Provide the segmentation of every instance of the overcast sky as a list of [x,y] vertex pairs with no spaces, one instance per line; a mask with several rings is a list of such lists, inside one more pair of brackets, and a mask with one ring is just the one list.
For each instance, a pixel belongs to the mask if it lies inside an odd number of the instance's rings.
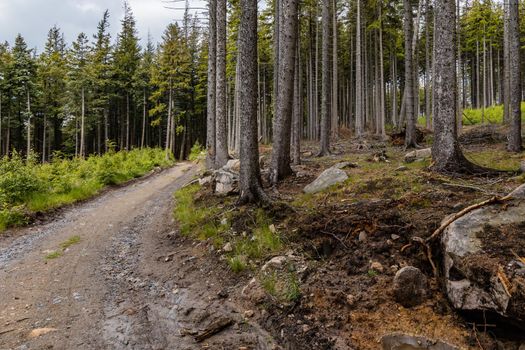
[[[21,33],[30,47],[35,48],[40,52],[44,46],[48,30],[55,24],[60,27],[65,34],[66,39],[69,45],[80,32],[84,32],[91,38],[105,9],[110,9],[110,29],[113,41],[120,28],[120,21],[123,15],[123,0],[0,0],[0,42],[7,41],[12,44],[17,33]],[[140,38],[145,42],[149,30],[155,42],[160,41],[165,27],[173,20],[182,18],[183,11],[168,10],[162,0],[128,0],[136,19]],[[183,7],[185,2],[179,2],[169,5],[175,7]],[[194,6],[204,6],[202,2],[193,0]]]

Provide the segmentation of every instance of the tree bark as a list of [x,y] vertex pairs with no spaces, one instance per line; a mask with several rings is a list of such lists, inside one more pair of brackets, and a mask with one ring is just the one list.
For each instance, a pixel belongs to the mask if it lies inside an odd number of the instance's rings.
[[217,167],[221,167],[225,165],[229,159],[228,144],[226,105],[226,19],[226,0],[217,0],[217,12],[216,23],[217,27],[216,36],[217,43],[216,74],[216,155],[215,162]]
[[292,131],[293,129],[292,140],[292,161],[294,165],[298,165],[301,163],[300,154],[302,130],[303,123],[302,122],[303,118],[302,101],[302,67],[300,55],[300,50],[301,52],[299,37],[297,40],[298,42],[296,52],[295,65],[294,94],[293,115],[293,124]]
[[363,134],[363,123],[364,125],[363,116],[363,99],[362,95],[363,91],[362,84],[362,59],[361,55],[362,51],[361,44],[361,17],[360,4],[361,0],[357,0],[356,39],[356,92],[355,90],[356,97],[355,128],[355,132],[357,137],[361,137]]
[[320,147],[319,156],[324,156],[330,154],[329,145],[330,130],[329,128],[330,118],[329,114],[330,106],[330,68],[329,55],[330,33],[330,0],[323,0],[322,5],[322,60],[321,105],[321,122]]
[[464,157],[457,139],[456,117],[457,99],[456,49],[455,8],[455,0],[436,0],[435,8],[434,69],[434,85],[435,89],[434,96],[434,142],[432,148],[433,170],[439,172],[464,173],[471,173],[481,172],[485,170],[471,163]]
[[216,168],[215,160],[216,148],[216,77],[216,51],[217,47],[216,42],[216,14],[217,0],[209,0],[209,25],[208,48],[208,71],[207,94],[207,118],[206,145],[207,151],[206,164],[208,168]]
[[258,142],[257,137],[257,24],[257,0],[241,0],[240,4],[241,8],[241,13],[239,35],[239,54],[238,59],[240,63],[239,70],[240,117],[241,127],[243,131],[241,134],[240,161],[240,175],[239,182],[240,192],[239,203],[262,202],[267,202],[268,198],[262,188],[262,183],[260,174]]
[[509,112],[508,150],[512,152],[518,152],[522,151],[521,122],[521,71],[520,48],[519,6],[518,0],[506,0],[505,9],[508,9],[508,16],[507,14],[508,23],[506,27],[508,30],[506,34],[509,55],[508,59],[509,65],[509,80],[508,84],[509,88],[509,96],[508,100],[509,104],[508,112]]
[[408,148],[417,146],[416,140],[416,136],[414,106],[414,92],[413,61],[412,40],[413,16],[411,2],[408,0],[404,0],[404,25],[405,47],[405,94],[404,98],[406,121],[406,130],[405,147]]
[[337,4],[336,0],[333,0],[332,5],[332,87],[331,122],[331,134],[334,139],[338,137],[339,124],[338,97],[338,44],[337,9]]
[[273,147],[270,174],[270,181],[274,184],[293,173],[290,165],[291,125],[292,119],[295,65],[295,60],[297,44],[297,18],[298,0],[282,0],[281,15],[282,19],[279,29],[279,42],[278,87],[278,94],[276,97],[276,114],[274,119],[273,130],[274,134],[273,141]]

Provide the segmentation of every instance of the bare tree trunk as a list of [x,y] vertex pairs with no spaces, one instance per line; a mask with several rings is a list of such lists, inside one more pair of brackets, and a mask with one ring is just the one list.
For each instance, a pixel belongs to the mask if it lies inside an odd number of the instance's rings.
[[455,67],[456,61],[455,55],[457,51],[456,45],[455,6],[455,0],[436,0],[435,9],[435,39],[434,84],[435,88],[434,105],[434,142],[432,148],[432,156],[434,163],[433,170],[440,172],[475,172],[481,169],[468,162],[462,153],[457,139],[456,120],[457,96],[457,76]]
[[27,112],[28,116],[27,129],[27,155],[26,153],[27,158],[29,158],[31,151],[31,111],[30,98],[29,89],[27,89]]
[[229,159],[228,144],[227,140],[228,136],[227,132],[226,83],[226,0],[217,0],[217,12],[216,23],[217,27],[216,36],[217,43],[216,74],[216,154],[215,163],[217,167],[221,167],[225,165]]
[[208,72],[207,95],[207,122],[206,145],[207,151],[206,164],[208,168],[216,168],[215,159],[216,151],[216,70],[217,54],[216,19],[216,14],[217,0],[209,0],[208,6],[209,18],[208,54]]
[[298,36],[297,40],[298,42],[296,52],[297,52],[295,60],[295,73],[293,114],[292,141],[292,161],[294,165],[298,165],[301,163],[300,154],[301,145],[302,127],[303,114],[302,107],[302,65],[300,55],[301,50],[300,45],[300,39]]
[[380,80],[379,92],[380,96],[379,105],[380,110],[379,113],[379,132],[382,138],[386,138],[385,121],[385,93],[384,70],[383,47],[383,39],[382,16],[382,1],[379,1],[378,8],[379,6],[379,58],[380,62],[379,69]]
[[363,117],[363,97],[362,78],[361,39],[361,17],[360,4],[361,0],[357,0],[356,42],[356,97],[355,132],[357,137],[362,137],[363,133],[363,126],[364,122]]
[[240,176],[239,180],[240,194],[239,203],[260,202],[269,202],[267,195],[263,191],[260,173],[258,144],[257,135],[257,89],[256,85],[257,81],[257,0],[241,0],[241,14],[239,34],[239,54],[238,58],[240,62],[239,73],[240,77],[239,82],[241,127],[243,131],[241,135],[240,160]]
[[426,0],[425,7],[425,38],[426,36],[425,44],[425,110],[426,128],[431,130],[431,103],[430,96],[431,98],[430,77],[430,73],[431,69],[430,62],[430,29],[430,1]]
[[290,154],[292,116],[293,106],[295,59],[297,44],[297,20],[298,0],[282,0],[282,5],[280,15],[282,18],[279,28],[278,39],[280,50],[279,54],[278,75],[278,94],[276,97],[275,115],[273,127],[274,136],[270,175],[271,182],[275,184],[282,179],[292,174]]
[[[503,68],[504,72],[502,80],[503,82],[502,86],[503,90],[504,119],[504,124],[510,123],[510,70],[510,46],[509,39],[508,35],[503,35],[503,46],[504,50],[503,55]],[[510,23],[509,18],[509,12],[508,10],[509,0],[505,0],[504,3],[503,21],[504,25],[504,33],[510,33],[509,27]]]
[[509,120],[508,143],[507,147],[510,152],[518,152],[522,151],[521,123],[521,71],[520,48],[519,6],[518,0],[506,0],[506,4],[505,8],[508,8],[508,23],[506,27],[508,30],[506,34],[509,54],[509,75],[510,79],[508,84],[509,86],[509,100],[510,104],[508,109],[509,113]]
[[329,126],[330,118],[329,114],[330,102],[330,68],[329,55],[330,33],[330,0],[323,0],[322,4],[322,70],[321,103],[321,123],[320,146],[319,156],[324,156],[330,154],[329,145],[329,132],[330,134]]
[[463,82],[461,78],[461,52],[460,19],[460,0],[457,0],[456,9],[457,13],[456,14],[456,26],[457,48],[457,61],[456,70],[459,92],[457,95],[457,125],[458,135],[462,129],[462,123],[463,115],[461,101],[461,95],[464,88],[463,86]]
[[336,0],[333,0],[332,5],[332,72],[332,87],[331,122],[331,134],[333,138],[337,138],[338,136],[339,121],[338,100],[337,95],[338,97],[338,46],[337,35],[338,31],[337,26],[337,4]]
[[414,89],[413,84],[414,80],[413,71],[412,33],[413,22],[412,17],[412,8],[410,0],[404,0],[404,24],[405,46],[405,94],[404,98],[406,119],[406,130],[405,147],[408,148],[417,146],[416,141],[416,136],[414,108]]

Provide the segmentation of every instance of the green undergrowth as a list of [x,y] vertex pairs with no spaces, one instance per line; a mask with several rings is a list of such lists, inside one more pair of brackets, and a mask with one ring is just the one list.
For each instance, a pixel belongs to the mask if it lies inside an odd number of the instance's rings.
[[173,160],[166,160],[165,153],[162,149],[137,149],[132,151],[112,152],[102,155],[93,155],[84,160],[79,158],[69,159],[56,155],[50,163],[40,164],[34,159],[26,160],[16,153],[9,158],[0,159],[0,215],[0,232],[10,227],[26,225],[32,213],[47,211],[69,204],[89,198],[95,195],[107,186],[121,184],[134,178],[142,176],[157,167],[167,167],[173,164]]
[[262,275],[260,278],[262,287],[268,294],[281,301],[288,302],[292,302],[296,301],[301,297],[300,284],[298,279],[295,273],[291,272],[281,274],[274,272]]
[[[503,116],[504,112],[503,105],[497,105],[493,106],[489,106],[484,109],[480,108],[468,108],[463,110],[463,125],[497,124],[503,124]],[[418,123],[421,125],[425,125],[426,121],[425,117],[423,116],[418,118]],[[525,102],[522,102],[521,106],[522,116],[525,121]]]
[[199,199],[199,192],[202,187],[198,184],[194,184],[178,190],[175,194],[176,205],[174,211],[174,215],[182,234],[201,240],[211,240],[217,249],[221,249],[228,245],[226,260],[232,271],[237,272],[243,271],[255,262],[263,259],[268,255],[279,251],[282,247],[282,239],[272,223],[271,216],[262,208],[233,208],[233,198],[208,197]]

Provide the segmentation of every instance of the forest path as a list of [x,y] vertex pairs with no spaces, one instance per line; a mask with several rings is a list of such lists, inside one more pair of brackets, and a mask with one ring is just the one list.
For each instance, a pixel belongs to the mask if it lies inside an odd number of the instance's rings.
[[[174,167],[121,188],[112,189],[92,200],[66,210],[52,221],[0,237],[0,349],[200,349],[207,345],[214,349],[269,348],[269,336],[257,326],[244,323],[235,305],[220,293],[220,276],[214,276],[204,263],[204,257],[195,256],[195,243],[180,237],[173,230],[173,192],[190,182],[198,171],[198,166],[187,163],[181,163]],[[193,337],[218,320],[230,321],[234,325],[199,344]],[[80,241],[63,250],[63,245],[78,236]],[[61,252],[60,256],[52,259],[46,258],[52,252]]]

